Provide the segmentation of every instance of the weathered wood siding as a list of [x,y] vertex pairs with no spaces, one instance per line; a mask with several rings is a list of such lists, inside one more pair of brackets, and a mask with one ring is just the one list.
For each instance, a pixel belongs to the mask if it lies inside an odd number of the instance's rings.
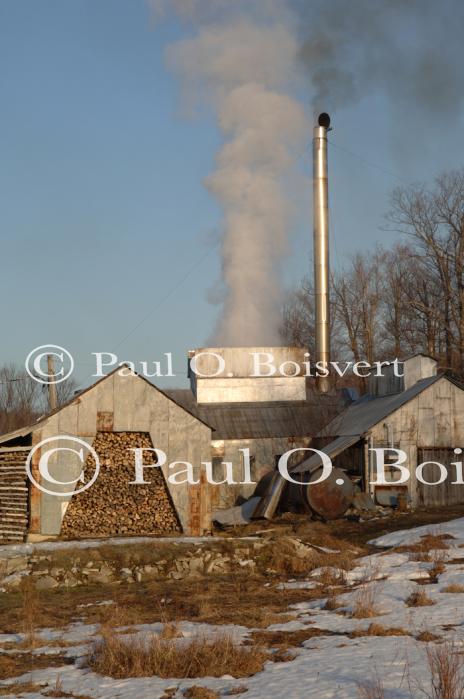
[[[406,465],[410,468],[409,492],[413,505],[417,506],[421,504],[421,498],[425,497],[429,506],[443,504],[443,494],[438,486],[431,486],[425,495],[421,485],[417,480],[415,474],[416,468],[420,461],[419,449],[453,449],[457,447],[464,448],[464,391],[443,376],[413,399],[380,422],[371,431],[375,446],[385,446],[386,438],[386,423],[390,425],[395,445],[407,453]],[[453,495],[453,502],[464,502],[464,493],[460,490]],[[454,467],[449,475],[449,480],[454,480]]]
[[[418,480],[417,487],[419,504],[423,506],[443,506],[464,503],[464,485],[460,485],[452,482],[457,480],[456,475],[456,467],[450,465],[451,463],[461,461],[463,457],[455,455],[453,449],[439,448],[432,448],[428,449],[418,449],[418,459],[419,463],[429,462],[423,469],[423,479],[430,483],[437,483],[437,485],[426,485]],[[437,482],[441,479],[441,473],[440,468],[436,463],[444,464],[448,471],[448,478],[442,483]]]
[[[49,437],[63,435],[78,436],[91,445],[102,421],[102,412],[106,424],[112,424],[114,432],[148,432],[155,448],[163,450],[167,456],[167,464],[161,468],[165,477],[185,468],[182,464],[170,469],[168,465],[173,462],[189,461],[194,467],[195,478],[199,478],[201,462],[211,460],[211,429],[174,402],[144,379],[138,376],[121,376],[114,372],[77,397],[75,401],[48,418],[33,434],[33,445]],[[168,488],[184,533],[195,535],[210,529],[211,509],[209,484],[190,486],[186,484],[168,484]],[[58,535],[69,497],[58,497],[42,493],[33,487],[31,499],[31,531],[46,535]],[[59,479],[68,480],[77,477],[81,469],[80,462],[58,454],[49,461]],[[40,453],[38,449],[33,460],[36,475]],[[192,489],[199,492],[192,498]]]

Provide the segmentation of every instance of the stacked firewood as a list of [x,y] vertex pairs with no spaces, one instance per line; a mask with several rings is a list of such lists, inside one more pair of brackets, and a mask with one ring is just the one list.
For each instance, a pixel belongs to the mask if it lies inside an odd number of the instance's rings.
[[[143,447],[153,447],[148,433],[132,432],[98,432],[92,445],[100,458],[100,472],[98,478],[89,489],[72,497],[63,520],[61,534],[66,538],[93,536],[156,534],[180,531],[179,521],[160,468],[148,468],[144,470],[144,480],[150,483],[142,485],[130,483],[135,480],[135,461],[133,449]],[[84,467],[85,483],[91,478],[95,470],[94,458],[89,454]],[[147,465],[156,464],[156,455],[152,452],[146,450],[143,454],[143,463]],[[82,486],[78,480],[76,488]]]
[[25,468],[25,462],[31,447],[0,448],[0,544],[9,541],[23,541],[27,533],[28,519],[28,499],[29,485]]

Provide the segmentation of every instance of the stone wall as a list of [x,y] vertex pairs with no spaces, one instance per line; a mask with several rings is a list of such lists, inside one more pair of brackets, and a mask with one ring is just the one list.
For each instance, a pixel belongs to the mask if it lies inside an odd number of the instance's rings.
[[212,543],[207,546],[195,544],[172,544],[150,547],[146,544],[114,546],[109,550],[91,549],[37,550],[33,549],[31,553],[11,555],[7,558],[0,558],[0,592],[20,588],[26,576],[32,579],[37,589],[45,590],[63,587],[71,588],[79,586],[99,584],[128,584],[154,579],[180,580],[184,578],[227,573],[234,568],[245,571],[253,571],[256,567],[255,557],[265,545],[262,541],[244,541],[237,544]]

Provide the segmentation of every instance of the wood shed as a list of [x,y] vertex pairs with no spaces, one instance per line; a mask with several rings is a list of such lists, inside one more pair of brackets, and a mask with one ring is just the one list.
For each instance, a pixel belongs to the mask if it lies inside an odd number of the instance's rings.
[[[32,425],[0,437],[0,542],[62,535],[70,537],[153,534],[180,532],[189,535],[199,535],[209,531],[211,524],[211,487],[204,477],[200,464],[211,459],[211,427],[141,376],[127,372],[122,376],[119,368],[78,394],[65,405]],[[74,495],[51,495],[32,485],[25,471],[25,461],[32,448],[49,438],[53,447],[69,447],[68,442],[55,439],[64,436],[75,437],[94,447],[100,459],[100,474],[90,489]],[[51,455],[48,469],[55,479],[63,483],[74,481],[84,468],[76,454],[61,451]],[[194,478],[200,481],[197,485],[186,482],[170,483],[168,477],[177,471],[183,471],[185,461],[192,463]],[[143,448],[144,477],[146,483],[134,485],[134,448]],[[40,482],[38,463],[45,447],[36,449],[31,462],[31,473]],[[157,466],[155,454],[149,448],[161,449],[166,455],[166,464]],[[84,467],[85,475],[92,466],[93,460],[87,456]],[[55,490],[69,493],[70,485],[56,486]],[[77,482],[73,487],[76,491],[82,483]]]
[[[401,497],[415,507],[425,506],[436,507],[464,503],[464,485],[456,483],[457,470],[453,463],[461,461],[463,456],[454,450],[464,449],[464,387],[451,377],[437,371],[437,362],[427,355],[417,355],[402,361],[404,377],[397,377],[388,369],[378,381],[372,381],[369,392],[332,420],[315,438],[314,444],[330,456],[335,466],[346,470],[352,479],[358,482],[363,490],[371,493],[380,505],[395,505]],[[391,451],[391,466],[387,461],[390,453],[386,451],[386,484],[373,486],[370,481],[376,480],[374,453],[371,449],[399,449],[407,455],[404,464],[410,472],[408,483],[398,484],[399,470],[392,465],[399,458],[395,451]],[[294,473],[302,473],[318,464],[318,456],[313,456],[294,469]],[[441,472],[438,463],[447,468],[447,478],[441,482]],[[421,472],[422,482],[417,476],[417,467],[427,461]]]

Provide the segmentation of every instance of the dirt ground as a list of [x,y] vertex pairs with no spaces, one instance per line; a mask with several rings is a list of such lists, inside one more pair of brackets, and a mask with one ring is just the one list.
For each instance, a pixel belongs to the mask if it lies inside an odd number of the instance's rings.
[[[285,655],[289,648],[299,647],[313,632],[268,635],[266,630],[271,624],[289,621],[294,618],[290,605],[320,598],[330,585],[333,598],[345,591],[343,572],[355,565],[356,558],[375,550],[366,542],[388,532],[430,524],[438,523],[464,516],[464,506],[440,510],[425,510],[412,513],[390,513],[386,516],[377,515],[366,521],[350,518],[328,522],[312,521],[301,515],[286,515],[271,522],[261,521],[218,534],[222,541],[210,544],[230,548],[238,537],[257,536],[266,544],[256,559],[258,564],[252,573],[237,568],[225,574],[212,574],[178,580],[162,578],[129,584],[111,583],[37,591],[26,578],[22,588],[0,595],[0,633],[27,634],[20,646],[12,642],[10,655],[0,654],[0,679],[17,676],[51,663],[49,657],[31,654],[37,645],[37,633],[44,628],[63,629],[73,622],[100,624],[108,630],[158,622],[174,625],[181,620],[219,625],[233,624],[261,630],[255,631],[252,640],[279,649]],[[285,584],[289,579],[307,578],[309,572],[322,566],[333,566],[343,573],[335,580],[321,574],[315,578],[316,585],[312,588],[292,588]],[[295,539],[314,547],[313,559],[298,560],[288,542]],[[123,564],[124,555],[134,555],[134,546],[128,541],[127,546],[114,547]],[[108,555],[110,547],[102,540],[101,549],[87,549],[88,555]],[[179,546],[160,544],[166,557],[166,550],[174,557],[181,552]],[[54,662],[69,662],[60,654]],[[319,553],[318,547],[331,550]]]
[[[276,616],[287,612],[289,605],[320,596],[320,589],[278,589],[279,583],[288,579],[290,573],[295,579],[302,575],[284,544],[285,537],[294,536],[303,542],[336,550],[341,553],[329,554],[323,564],[348,569],[355,558],[374,550],[366,543],[371,539],[392,531],[441,522],[464,516],[464,506],[440,510],[427,510],[410,513],[392,513],[386,517],[377,517],[365,522],[346,519],[323,522],[312,521],[302,515],[286,515],[271,522],[261,521],[223,533],[225,547],[235,538],[257,534],[268,542],[267,557],[253,575],[239,570],[222,575],[209,575],[193,579],[175,580],[160,579],[126,585],[112,583],[34,592],[24,589],[0,595],[0,631],[4,633],[17,633],[24,630],[25,619],[31,619],[31,605],[34,609],[34,622],[37,627],[62,627],[74,621],[105,623],[116,626],[144,623],[175,621],[181,619],[219,624],[232,623],[263,628],[269,625]],[[104,600],[113,601],[112,606],[93,606]],[[316,554],[313,565],[314,569],[322,564]],[[118,555],[122,555],[124,547],[118,547]],[[307,563],[303,574],[309,573]]]
[[279,532],[293,533],[304,541],[321,546],[328,545],[327,541],[332,537],[351,545],[362,547],[365,552],[369,552],[373,547],[368,546],[367,541],[393,531],[412,528],[423,525],[443,522],[464,516],[464,505],[457,505],[445,508],[433,508],[417,510],[412,512],[397,512],[393,510],[385,516],[377,516],[360,520],[355,517],[345,517],[341,519],[324,522],[320,521],[310,520],[305,515],[295,515],[288,513],[277,519],[266,521],[253,522],[245,526],[235,528],[233,533],[237,536],[244,536],[251,535],[258,531],[263,531],[267,532],[273,529]]

